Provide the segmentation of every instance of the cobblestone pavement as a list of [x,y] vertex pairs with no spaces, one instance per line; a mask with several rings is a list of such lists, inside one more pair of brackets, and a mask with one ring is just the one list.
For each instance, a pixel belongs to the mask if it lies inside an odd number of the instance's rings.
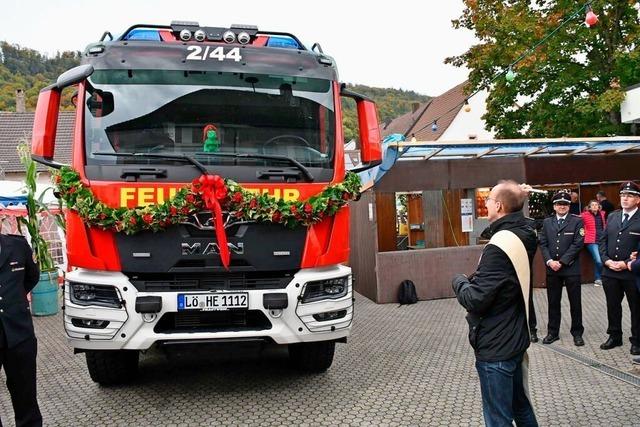
[[[316,376],[302,376],[288,369],[286,354],[282,349],[270,349],[259,355],[246,349],[236,350],[234,357],[211,357],[211,353],[198,352],[168,357],[158,351],[147,352],[141,360],[141,379],[126,387],[102,388],[89,379],[83,355],[73,355],[63,338],[61,316],[34,319],[39,341],[38,374],[39,399],[46,424],[54,426],[103,425],[377,425],[481,426],[482,422],[478,379],[474,368],[474,359],[466,338],[467,329],[463,310],[454,299],[425,302],[410,306],[377,305],[358,295],[356,321],[348,345],[339,345],[333,367],[326,373]],[[532,371],[531,388],[540,425],[567,426],[631,426],[640,424],[640,387],[606,374],[594,367],[602,365],[617,369],[640,381],[640,372],[632,372],[628,345],[605,352],[597,347],[605,339],[606,319],[603,289],[585,285],[582,289],[586,347],[574,348],[566,321],[561,330],[562,339],[550,347],[566,349],[598,362],[584,364],[540,344],[533,345],[530,354]],[[546,331],[546,294],[544,290],[535,290],[541,337]],[[5,425],[12,425],[11,405],[4,385],[0,383],[0,412]],[[629,329],[628,309],[625,309],[624,328]],[[564,320],[569,318],[566,303],[563,307]]]

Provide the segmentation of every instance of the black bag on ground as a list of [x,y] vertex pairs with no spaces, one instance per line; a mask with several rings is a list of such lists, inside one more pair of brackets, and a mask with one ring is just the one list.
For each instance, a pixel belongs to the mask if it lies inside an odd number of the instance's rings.
[[412,304],[417,303],[418,299],[416,289],[414,283],[410,280],[403,280],[400,285],[398,297],[400,305],[408,304]]

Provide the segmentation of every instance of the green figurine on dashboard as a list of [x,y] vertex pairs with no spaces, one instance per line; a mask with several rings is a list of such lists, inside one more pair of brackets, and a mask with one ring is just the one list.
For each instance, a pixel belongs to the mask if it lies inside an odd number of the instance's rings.
[[218,139],[217,128],[213,125],[207,125],[204,129],[204,139],[203,152],[215,152],[219,151],[220,147],[220,143]]

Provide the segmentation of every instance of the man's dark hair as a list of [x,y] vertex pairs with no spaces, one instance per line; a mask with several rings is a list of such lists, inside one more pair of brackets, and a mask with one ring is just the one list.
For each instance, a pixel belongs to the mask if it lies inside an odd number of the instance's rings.
[[526,199],[527,195],[515,181],[511,180],[503,180],[498,183],[499,187],[497,190],[496,199],[502,203],[506,213],[514,213],[522,210]]
[[599,196],[607,198],[606,197],[606,193],[603,191],[598,191],[596,195]]

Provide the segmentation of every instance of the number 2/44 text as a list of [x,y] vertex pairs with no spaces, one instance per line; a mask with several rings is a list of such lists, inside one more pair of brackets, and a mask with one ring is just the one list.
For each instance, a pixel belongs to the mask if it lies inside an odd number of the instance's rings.
[[210,59],[217,59],[218,61],[231,60],[237,62],[241,61],[242,57],[240,53],[240,49],[237,47],[226,50],[221,46],[216,47],[206,46],[205,47],[192,45],[187,47],[187,51],[191,52],[187,55],[186,60],[199,60],[204,61]]

